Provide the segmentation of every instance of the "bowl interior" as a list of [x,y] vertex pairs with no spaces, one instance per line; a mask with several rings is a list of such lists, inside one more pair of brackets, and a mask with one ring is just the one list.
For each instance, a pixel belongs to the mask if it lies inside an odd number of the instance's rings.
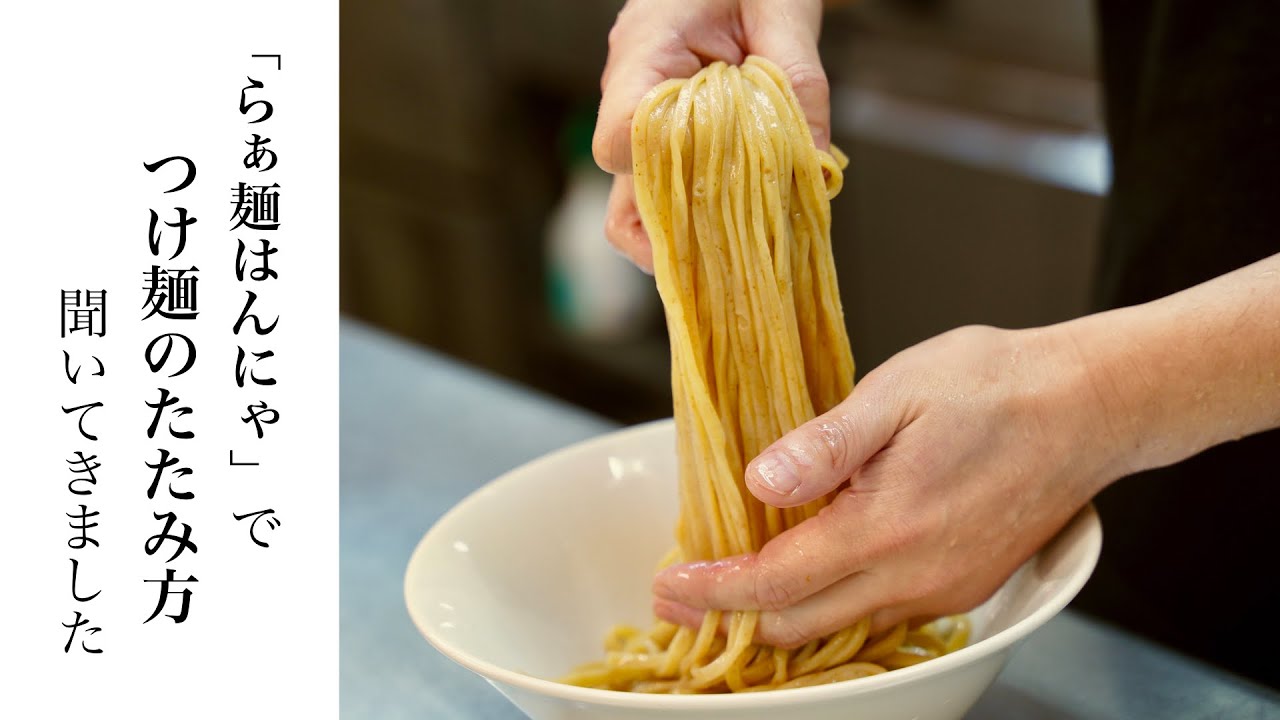
[[[603,635],[616,623],[650,626],[650,581],[660,559],[674,542],[673,527],[677,512],[673,424],[668,420],[620,431],[556,452],[515,470],[480,489],[448,513],[429,532],[415,552],[406,574],[406,599],[413,619],[431,642],[448,655],[481,672],[495,667],[553,681],[579,663],[600,658]],[[1092,509],[1087,507],[1057,538],[1019,570],[989,601],[973,612],[975,644],[1034,617],[1026,626],[1041,624],[1064,606],[1089,576],[1100,550],[1100,529]]]

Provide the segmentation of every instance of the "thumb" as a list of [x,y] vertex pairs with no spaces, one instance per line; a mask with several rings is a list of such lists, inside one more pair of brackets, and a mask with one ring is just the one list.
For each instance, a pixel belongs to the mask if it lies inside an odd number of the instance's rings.
[[775,507],[792,507],[801,505],[827,494],[843,482],[890,441],[899,426],[896,415],[886,411],[884,403],[871,403],[867,394],[856,388],[841,404],[786,434],[754,459],[747,467],[745,477],[747,487],[759,500]]
[[752,2],[744,5],[744,23],[749,53],[766,57],[780,67],[790,82],[813,135],[815,145],[822,150],[828,149],[830,142],[830,113],[828,81],[819,56],[817,43],[821,25],[822,2],[793,3]]
[[642,98],[657,85],[670,78],[690,77],[701,68],[701,62],[695,54],[689,51],[674,51],[646,41],[634,47],[624,41],[614,41],[615,35],[611,33],[610,44],[621,43],[619,48],[610,47],[610,55],[602,79],[602,97],[593,138],[593,157],[602,169],[613,174],[628,174],[632,172],[631,144],[631,128],[634,114]]

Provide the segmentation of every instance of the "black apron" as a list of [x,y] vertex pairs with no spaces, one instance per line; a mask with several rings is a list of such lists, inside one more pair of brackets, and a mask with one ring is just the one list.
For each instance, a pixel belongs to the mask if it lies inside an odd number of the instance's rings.
[[[1280,7],[1269,1],[1101,0],[1097,5],[1107,128],[1113,155],[1113,181],[1103,225],[1102,260],[1096,287],[1097,309],[1133,305],[1170,294],[1280,252]],[[1280,430],[1217,446],[1178,465],[1124,478],[1096,499],[1104,529],[1104,547],[1098,569],[1074,606],[1270,686],[1280,687],[1280,659],[1271,639],[1280,607]]]

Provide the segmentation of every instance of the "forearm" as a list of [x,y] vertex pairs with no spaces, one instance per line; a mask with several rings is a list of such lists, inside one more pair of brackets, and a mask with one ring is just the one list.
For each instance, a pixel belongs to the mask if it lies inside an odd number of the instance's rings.
[[1280,426],[1280,253],[1184,291],[1146,304],[1097,314],[1059,325],[1078,349],[1095,406],[1104,420],[1098,427],[1111,458],[1108,482],[1123,474],[1172,464],[1217,444]]

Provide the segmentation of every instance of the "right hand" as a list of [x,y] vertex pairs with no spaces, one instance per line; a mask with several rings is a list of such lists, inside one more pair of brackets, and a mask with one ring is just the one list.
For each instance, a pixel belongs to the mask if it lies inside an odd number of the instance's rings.
[[605,232],[610,244],[648,273],[652,273],[652,252],[636,208],[631,173],[631,121],[640,100],[649,90],[666,79],[689,77],[716,60],[739,65],[750,55],[758,55],[775,62],[786,74],[806,116],[817,147],[825,150],[829,145],[829,87],[817,51],[823,5],[822,0],[629,0],[610,31],[608,59],[601,79],[602,99],[593,141],[594,160],[615,178],[607,209]]
[[771,539],[756,553],[668,567],[654,581],[654,610],[663,620],[698,628],[707,610],[760,610],[756,641],[791,649],[870,617],[873,637],[903,621],[966,612],[985,601],[1107,483],[1125,473],[1133,444],[1114,436],[1116,410],[1105,400],[1112,379],[1082,355],[1070,323],[1045,329],[1007,331],[981,327],[962,327],[903,351],[870,372],[841,404],[780,438],[750,463],[745,473],[746,488],[761,501],[776,507],[797,507],[847,484],[821,512]]

